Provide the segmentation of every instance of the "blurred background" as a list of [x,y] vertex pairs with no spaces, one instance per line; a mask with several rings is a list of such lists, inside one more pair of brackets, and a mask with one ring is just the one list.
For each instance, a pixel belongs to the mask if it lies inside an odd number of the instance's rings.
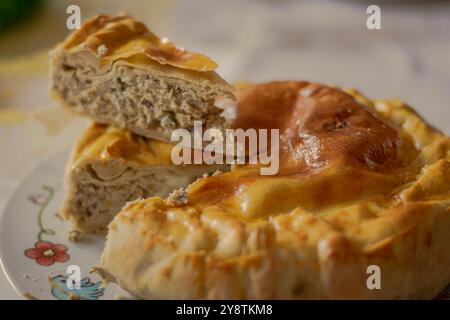
[[[450,1],[397,1],[291,0],[147,0],[105,0],[0,0],[0,210],[18,182],[43,160],[71,146],[87,121],[68,115],[51,100],[48,93],[48,50],[68,34],[66,9],[71,4],[79,4],[83,22],[96,14],[126,12],[143,21],[159,35],[171,38],[178,45],[207,54],[219,63],[219,73],[230,82],[242,80],[253,81],[264,81],[280,79],[300,79],[347,87],[355,87],[368,96],[374,98],[388,98],[399,97],[414,107],[433,125],[450,135]],[[366,26],[368,4],[378,4],[381,8],[381,30],[368,30]],[[0,298],[17,297],[12,291],[0,275]]]

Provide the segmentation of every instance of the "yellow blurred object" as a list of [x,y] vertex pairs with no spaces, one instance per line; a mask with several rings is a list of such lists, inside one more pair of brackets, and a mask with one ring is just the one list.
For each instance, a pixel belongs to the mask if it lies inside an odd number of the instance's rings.
[[6,76],[9,74],[27,73],[26,74],[44,73],[48,73],[48,50],[37,53],[25,56],[19,58],[1,59],[0,62],[0,77]]
[[7,107],[9,108],[0,108],[0,124],[16,124],[25,122],[29,116],[30,115],[26,112],[17,108],[11,107]]

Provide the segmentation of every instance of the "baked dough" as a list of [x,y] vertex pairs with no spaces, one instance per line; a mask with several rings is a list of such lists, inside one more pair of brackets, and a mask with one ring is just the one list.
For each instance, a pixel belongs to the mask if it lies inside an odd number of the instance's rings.
[[219,97],[234,98],[231,86],[215,72],[217,64],[203,54],[188,51],[175,46],[167,39],[160,39],[141,23],[125,15],[113,17],[104,15],[99,15],[86,23],[55,48],[51,53],[52,94],[67,108],[75,113],[88,116],[97,122],[126,128],[140,135],[169,141],[172,130],[179,128],[193,129],[194,121],[201,120],[205,128],[215,128],[222,129],[226,124],[220,108],[215,105],[215,99]]
[[[157,196],[127,204],[110,225],[100,267],[108,277],[136,296],[142,298],[183,299],[432,299],[450,282],[450,139],[424,122],[414,111],[399,100],[370,101],[351,89],[346,93],[340,90],[304,82],[274,82],[248,86],[238,93],[238,117],[236,127],[280,127],[280,172],[275,176],[260,176],[258,166],[245,166],[217,176],[200,179],[188,187],[188,204],[175,205]],[[371,264],[379,266],[381,271],[381,290],[369,290],[367,286],[368,268]]]
[[171,160],[172,144],[138,136],[126,130],[99,124],[92,124],[85,130],[75,146],[66,168],[66,197],[60,213],[63,218],[71,222],[74,229],[86,233],[104,233],[108,224],[120,210],[126,202],[151,196],[168,196],[173,190],[184,187],[202,175],[220,170],[228,170],[226,165],[174,165]]

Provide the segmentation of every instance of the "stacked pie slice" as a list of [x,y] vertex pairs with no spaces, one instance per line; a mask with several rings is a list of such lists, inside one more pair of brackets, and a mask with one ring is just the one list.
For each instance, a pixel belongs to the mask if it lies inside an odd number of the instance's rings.
[[125,129],[99,124],[92,124],[85,131],[79,139],[74,148],[66,169],[66,181],[67,195],[61,211],[61,216],[70,221],[76,230],[86,233],[103,233],[111,220],[120,210],[126,202],[151,196],[167,196],[174,190],[185,187],[190,183],[206,174],[212,174],[218,170],[223,171],[228,169],[226,165],[174,165],[171,160],[172,144],[136,135]]
[[101,15],[87,22],[51,52],[51,66],[52,94],[66,109],[92,119],[95,123],[86,129],[75,145],[66,170],[66,180],[67,196],[61,211],[61,216],[72,223],[75,230],[85,233],[103,233],[114,216],[126,202],[155,195],[166,196],[174,190],[186,186],[199,177],[220,170],[228,170],[226,165],[174,165],[171,160],[171,134],[174,129],[182,128],[192,132],[194,121],[200,121],[205,129],[214,128],[222,130],[228,125],[222,114],[224,110],[216,106],[216,99],[234,99],[232,87],[215,72],[217,64],[206,56],[177,47],[166,39],[160,39],[141,23],[125,15],[114,17]]
[[68,109],[78,114],[85,115],[100,123],[115,125],[146,137],[169,141],[173,130],[177,128],[192,128],[195,120],[202,121],[206,128],[223,128],[226,124],[221,114],[222,110],[214,104],[217,97],[233,98],[232,87],[215,72],[217,64],[206,56],[174,46],[169,40],[159,38],[151,32],[141,23],[127,16],[110,17],[106,16],[99,16],[87,22],[51,52],[52,66],[51,76],[53,81],[52,90],[55,97]]
[[[212,101],[220,97],[234,98],[230,87],[213,72],[215,64],[204,56],[176,48],[169,42],[159,40],[142,25],[127,17],[112,18],[101,16],[91,21],[54,51],[53,90],[66,107],[110,126],[96,124],[89,128],[77,145],[68,168],[68,194],[63,215],[83,231],[103,230],[110,219],[106,244],[99,266],[105,276],[139,298],[153,299],[432,299],[450,282],[450,138],[429,125],[409,107],[398,100],[368,100],[354,90],[343,90],[301,81],[286,81],[244,85],[234,91],[237,101],[236,117],[231,124],[223,120]],[[203,172],[212,172],[216,167],[206,166],[177,168],[167,160],[171,144],[151,139],[166,140],[173,128],[192,129],[193,119],[201,119],[207,128],[280,129],[279,170],[276,175],[262,176],[259,164],[243,165],[221,174],[202,177],[188,186],[187,190],[166,196],[170,189],[184,185]],[[123,202],[140,198],[121,207]]]

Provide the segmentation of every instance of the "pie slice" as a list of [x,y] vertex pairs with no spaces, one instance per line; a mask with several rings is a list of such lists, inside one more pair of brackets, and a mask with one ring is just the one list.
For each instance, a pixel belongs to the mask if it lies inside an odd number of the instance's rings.
[[216,63],[206,56],[177,47],[167,39],[161,39],[147,29],[145,25],[125,15],[115,17],[100,15],[85,23],[80,30],[74,32],[51,52],[51,74],[53,95],[67,108],[79,114],[88,116],[98,123],[109,124],[128,129],[138,134],[148,137],[170,141],[171,131],[178,128],[192,129],[195,120],[202,121],[204,128],[213,128],[222,129],[226,124],[222,111],[215,103],[216,98],[234,99],[232,87],[214,71],[217,67]]
[[[274,176],[261,176],[257,165],[243,166],[226,173],[197,180],[187,188],[187,201],[178,204],[159,197],[137,201],[124,207],[110,225],[100,267],[105,276],[140,298],[188,299],[432,299],[450,283],[450,138],[429,126],[410,108],[398,100],[371,102],[352,90],[348,94],[340,90],[304,82],[275,82],[249,86],[238,94],[238,112],[236,123],[244,127],[280,127],[280,172]],[[374,272],[381,282],[369,279]]]
[[151,196],[168,196],[172,191],[185,186],[206,173],[213,173],[218,170],[228,170],[226,165],[172,165],[171,156],[172,144],[138,136],[126,130],[99,124],[91,124],[84,132],[76,144],[66,168],[66,188],[67,194],[60,213],[63,218],[71,222],[74,229],[86,233],[101,233],[106,231],[106,226],[127,202]]

